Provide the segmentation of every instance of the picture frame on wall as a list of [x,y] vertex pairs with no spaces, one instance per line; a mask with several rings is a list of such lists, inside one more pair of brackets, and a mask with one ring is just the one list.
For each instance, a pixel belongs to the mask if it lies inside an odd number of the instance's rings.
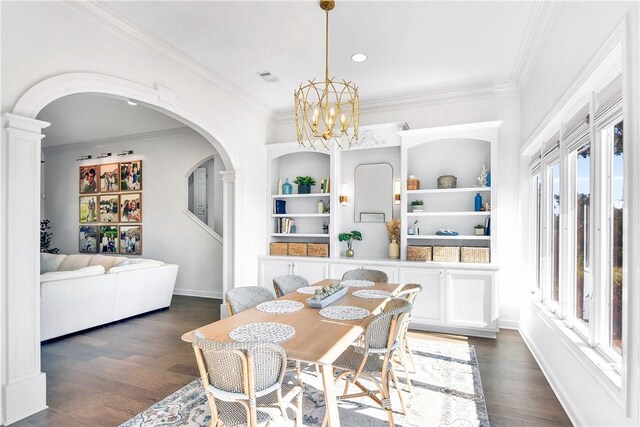
[[93,226],[83,225],[79,227],[79,253],[96,253],[98,250],[98,226]]
[[114,254],[118,253],[118,242],[119,244],[118,226],[112,225],[100,226],[100,231],[99,235],[100,239],[98,244],[99,246],[99,252],[102,253]]
[[98,221],[97,209],[98,203],[98,196],[94,195],[89,196],[79,196],[79,223],[97,223]]
[[139,160],[128,162],[120,163],[120,191],[137,191],[142,190],[142,162],[143,161]]
[[120,194],[120,222],[142,222],[142,193],[129,193],[127,194]]
[[119,222],[120,216],[119,214],[120,210],[120,199],[118,194],[112,195],[103,195],[99,196],[99,223],[115,223]]
[[98,173],[99,167],[96,165],[89,166],[79,166],[79,192],[82,194],[89,194],[98,192]]
[[120,189],[120,182],[119,163],[115,163],[111,164],[106,164],[100,165],[100,193],[118,192]]
[[142,225],[120,225],[120,254],[127,255],[142,255]]

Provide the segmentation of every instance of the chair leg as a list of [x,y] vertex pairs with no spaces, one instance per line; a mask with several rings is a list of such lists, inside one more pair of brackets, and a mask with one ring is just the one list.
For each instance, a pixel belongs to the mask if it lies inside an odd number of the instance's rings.
[[[404,353],[403,348],[400,348],[398,352],[400,363],[405,373],[406,379],[410,393],[414,393],[413,392],[412,384],[409,372],[407,366],[406,354]],[[415,373],[415,368],[414,371]]]
[[381,377],[382,382],[381,387],[382,398],[381,400],[383,409],[386,411],[388,418],[389,425],[393,427],[395,426],[393,416],[390,397],[389,386],[389,372],[383,372],[382,379]]
[[405,354],[408,354],[412,364],[413,369],[413,373],[415,373],[417,372],[415,363],[414,356],[409,345],[408,339],[405,339],[405,344],[404,346]]
[[[398,394],[402,409],[402,414],[406,416],[406,408],[404,400],[402,395],[402,391],[398,385],[398,381],[394,371],[393,372],[393,368],[390,372],[393,382]],[[405,367],[405,371],[406,373],[406,369]]]

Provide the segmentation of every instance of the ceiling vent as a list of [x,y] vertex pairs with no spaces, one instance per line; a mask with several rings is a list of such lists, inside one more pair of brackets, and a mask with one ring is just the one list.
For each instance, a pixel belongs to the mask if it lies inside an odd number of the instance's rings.
[[274,83],[280,81],[280,79],[276,76],[272,74],[268,71],[263,71],[265,72],[259,72],[257,73],[265,82],[270,83]]

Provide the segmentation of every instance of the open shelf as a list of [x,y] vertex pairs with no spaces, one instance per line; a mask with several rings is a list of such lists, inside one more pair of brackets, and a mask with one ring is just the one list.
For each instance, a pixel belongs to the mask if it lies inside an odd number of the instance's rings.
[[272,233],[271,236],[274,237],[304,237],[325,238],[330,238],[329,234],[324,233],[326,234],[318,233],[317,234],[311,233]]
[[331,193],[310,193],[308,194],[287,194],[277,195],[277,194],[270,196],[274,199],[289,198],[302,198],[323,197],[329,197]]
[[451,236],[441,235],[437,235],[407,235],[407,240],[433,240],[437,239],[450,240],[490,240],[491,236],[462,235]]
[[474,192],[478,193],[479,192],[490,192],[492,187],[465,187],[463,188],[436,189],[433,189],[408,190],[407,195],[418,194],[434,194],[457,193]]
[[478,212],[474,211],[462,212],[458,211],[456,212],[413,212],[407,213],[408,217],[427,217],[450,216],[490,216],[492,211],[482,211]]
[[328,213],[319,214],[317,213],[299,213],[297,214],[272,214],[273,219],[274,218],[307,218],[324,217],[328,217],[331,215]]

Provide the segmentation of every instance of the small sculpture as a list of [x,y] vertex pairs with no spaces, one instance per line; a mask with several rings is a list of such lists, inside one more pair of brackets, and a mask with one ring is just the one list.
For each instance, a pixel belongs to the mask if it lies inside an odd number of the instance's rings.
[[487,185],[487,177],[489,172],[486,168],[484,164],[483,163],[482,169],[478,178],[477,179],[477,186],[482,187],[486,187]]

